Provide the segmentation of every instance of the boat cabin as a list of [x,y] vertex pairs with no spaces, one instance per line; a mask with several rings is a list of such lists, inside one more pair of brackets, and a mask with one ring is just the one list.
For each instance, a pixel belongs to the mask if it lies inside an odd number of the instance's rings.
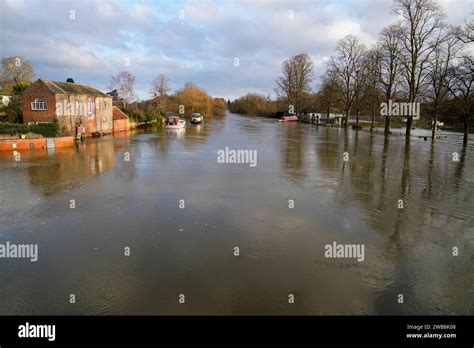
[[168,116],[167,119],[166,124],[169,125],[178,125],[179,121],[180,121],[180,117],[178,116]]

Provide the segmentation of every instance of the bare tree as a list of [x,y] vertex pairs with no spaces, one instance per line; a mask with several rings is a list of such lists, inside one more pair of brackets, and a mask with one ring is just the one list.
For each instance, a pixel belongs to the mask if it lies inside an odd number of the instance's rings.
[[325,74],[321,77],[322,82],[319,94],[322,98],[322,106],[325,110],[328,118],[333,108],[336,108],[339,100],[340,89],[337,82],[337,77],[335,73],[331,70],[327,70]]
[[308,54],[304,53],[293,57],[293,63],[295,67],[295,80],[296,108],[296,112],[299,113],[302,111],[304,95],[311,91],[310,84],[313,78],[313,73],[314,65],[311,59]]
[[291,60],[285,60],[282,64],[282,72],[283,76],[281,76],[276,80],[277,86],[275,89],[275,91],[278,97],[285,100],[287,107],[293,103],[294,97],[294,68],[290,61]]
[[371,131],[373,131],[375,127],[375,117],[379,108],[380,102],[380,88],[381,72],[382,52],[380,47],[377,45],[370,49],[367,53],[366,58],[366,71],[367,77],[365,83],[364,94],[365,94],[368,105],[372,112],[371,123]]
[[152,87],[151,94],[156,98],[157,98],[159,106],[159,110],[164,114],[166,111],[166,102],[168,94],[170,90],[169,85],[169,79],[166,75],[162,74],[159,74],[152,82]]
[[338,84],[341,89],[341,100],[345,114],[344,127],[347,127],[348,121],[356,96],[358,88],[358,72],[360,71],[365,49],[363,44],[361,44],[357,38],[351,35],[348,35],[339,41],[336,49],[337,55],[330,60],[329,69],[334,73],[338,80]]
[[122,71],[116,75],[111,77],[111,82],[110,89],[112,90],[116,89],[119,97],[123,100],[123,107],[125,107],[136,99],[136,95],[134,91],[135,76],[126,71]]
[[169,91],[170,91],[169,84],[169,79],[166,75],[162,74],[159,74],[152,82],[152,87],[151,94],[155,97],[161,97],[166,96]]
[[310,84],[313,78],[313,73],[314,65],[308,54],[305,53],[299,54],[283,62],[282,67],[282,75],[276,80],[277,86],[276,91],[278,96],[285,99],[288,105],[294,105],[294,110],[297,114],[301,112],[303,105],[304,96],[311,91]]
[[457,36],[459,40],[460,40],[464,43],[470,43],[474,42],[474,19],[467,19],[462,27],[458,27],[456,33]]
[[[401,70],[401,66],[399,58],[400,52],[400,46],[399,35],[400,27],[396,25],[392,25],[385,28],[381,31],[379,42],[381,56],[380,65],[380,81],[381,87],[384,97],[384,102],[388,103],[393,97],[397,93],[397,89],[400,85]],[[385,115],[385,127],[384,132],[385,136],[388,136],[390,132],[390,115]]]
[[0,77],[0,81],[4,89],[11,93],[14,87],[19,85],[23,83],[29,83],[33,80],[35,75],[34,70],[30,62],[22,57],[9,57],[2,59],[2,67]]
[[455,112],[460,115],[461,115],[464,127],[464,134],[463,143],[467,144],[469,132],[470,124],[471,123],[474,111],[474,71],[473,56],[465,56],[461,64],[458,64],[450,69],[449,80],[447,86],[453,98],[452,104]]
[[375,63],[375,62],[370,60],[369,53],[364,46],[361,58],[358,60],[356,69],[355,73],[354,86],[354,107],[356,115],[356,128],[359,129],[359,120],[361,112],[370,97],[369,92],[370,92],[368,86],[370,77],[370,64]]
[[[408,102],[415,103],[419,93],[426,82],[427,72],[429,68],[429,61],[432,55],[440,43],[444,26],[444,15],[438,4],[433,0],[395,0],[394,12],[398,14],[401,20],[400,27],[399,36],[401,43],[401,49],[399,58],[403,68],[403,77],[407,90]],[[413,119],[413,116],[407,116],[406,136],[410,136]]]
[[428,73],[428,85],[426,91],[426,97],[432,101],[433,108],[432,139],[435,139],[437,127],[440,105],[449,94],[449,79],[450,67],[457,62],[456,56],[461,48],[460,42],[456,35],[456,29],[452,28],[446,31],[445,38],[441,44],[436,48],[430,61],[430,70]]

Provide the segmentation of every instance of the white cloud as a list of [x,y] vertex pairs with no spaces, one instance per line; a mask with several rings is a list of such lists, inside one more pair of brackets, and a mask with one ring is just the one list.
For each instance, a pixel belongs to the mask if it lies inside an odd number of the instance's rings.
[[[99,1],[13,0],[2,0],[0,45],[3,56],[21,55],[30,60],[39,76],[61,79],[71,76],[80,81],[104,88],[108,86],[111,74],[127,69],[137,76],[136,83],[144,98],[154,76],[161,73],[168,74],[174,89],[191,80],[205,88],[213,95],[235,97],[243,93],[254,91],[266,94],[272,91],[281,68],[281,62],[293,55],[306,52],[313,58],[317,73],[324,71],[326,61],[334,52],[337,40],[348,34],[355,35],[368,46],[375,41],[381,28],[394,20],[391,0],[351,0],[329,1],[318,0],[276,1],[235,1],[189,0],[174,2],[103,0]],[[451,23],[458,23],[473,10],[469,0],[441,0]],[[236,69],[233,65],[233,57],[240,58],[240,67]],[[71,9],[76,10],[76,20],[71,20],[68,14]],[[125,58],[130,58],[130,68],[124,66]],[[185,19],[179,19],[179,10],[184,10]],[[293,20],[287,15],[290,9],[294,15]]]

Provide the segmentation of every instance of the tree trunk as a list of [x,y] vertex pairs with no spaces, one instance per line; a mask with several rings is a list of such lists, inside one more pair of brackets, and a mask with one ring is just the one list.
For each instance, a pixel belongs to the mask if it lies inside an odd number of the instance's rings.
[[391,122],[390,116],[386,115],[388,116],[385,116],[385,124],[384,135],[387,137],[390,133],[390,120]]
[[371,131],[372,133],[375,127],[375,113],[376,107],[374,103],[373,105],[372,115],[371,124]]
[[434,117],[432,127],[432,138],[434,141],[436,134],[437,129],[438,111],[438,100],[435,100],[434,107]]
[[464,122],[464,132],[463,143],[464,145],[468,143],[469,127],[469,121],[465,119]]
[[437,124],[438,116],[437,111],[436,111],[434,116],[432,128],[432,138],[434,141],[436,134]]
[[[344,128],[346,128],[348,124],[348,120],[350,112],[350,109],[347,109],[346,112],[346,116],[344,120]],[[328,116],[329,118],[329,115]]]
[[407,118],[406,135],[408,137],[412,136],[411,135],[411,129],[413,121],[413,116],[408,116]]
[[[327,120],[329,119],[330,111],[330,104],[328,104],[327,111]],[[318,115],[317,123],[319,126],[319,117]]]
[[[416,58],[415,60],[412,56],[412,60],[411,73],[412,71],[410,85],[409,102],[410,102],[412,106],[416,99],[415,86],[415,76],[413,72],[415,71],[416,63]],[[407,118],[406,137],[410,137],[411,135],[411,129],[413,121],[413,116],[408,116]]]

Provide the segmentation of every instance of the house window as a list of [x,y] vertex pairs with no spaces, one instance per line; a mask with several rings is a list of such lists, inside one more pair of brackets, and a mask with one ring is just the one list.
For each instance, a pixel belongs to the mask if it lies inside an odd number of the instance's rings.
[[31,109],[34,110],[47,110],[47,103],[39,99],[35,99],[35,101],[31,103]]
[[87,104],[88,106],[88,114],[91,115],[93,114],[93,104],[91,100],[88,100]]

